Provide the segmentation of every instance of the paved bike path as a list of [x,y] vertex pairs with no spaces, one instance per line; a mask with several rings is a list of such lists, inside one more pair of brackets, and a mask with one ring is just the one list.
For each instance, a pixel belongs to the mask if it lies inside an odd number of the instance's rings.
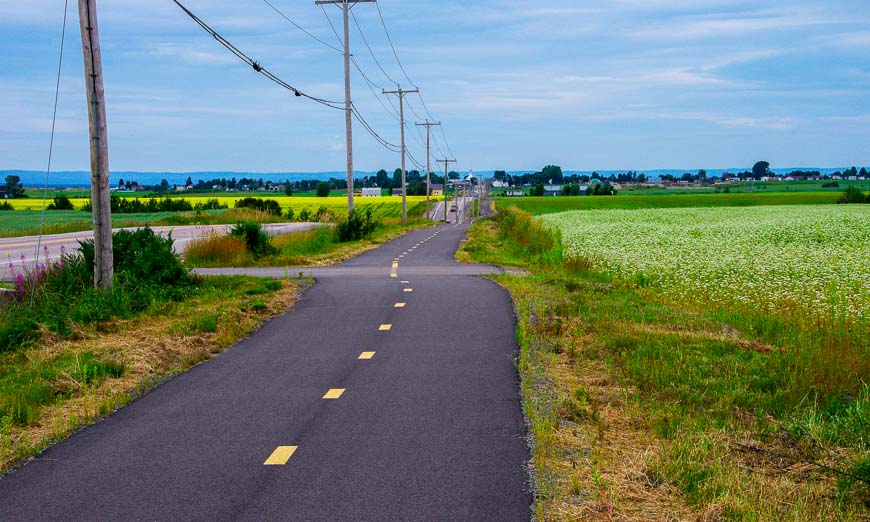
[[[529,454],[512,356],[517,349],[511,300],[505,291],[490,281],[469,275],[452,257],[466,228],[446,225],[433,229],[417,231],[338,266],[334,276],[324,271],[293,308],[221,355],[172,380],[103,421],[70,437],[0,482],[0,514],[4,520],[89,520],[98,519],[177,520],[529,520],[531,500],[527,468]],[[330,390],[343,390],[336,399],[324,399]]]

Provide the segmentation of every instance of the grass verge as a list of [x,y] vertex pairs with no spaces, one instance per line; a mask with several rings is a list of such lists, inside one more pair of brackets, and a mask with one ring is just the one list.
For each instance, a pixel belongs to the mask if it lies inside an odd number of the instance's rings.
[[[561,258],[561,239],[524,212],[506,209],[494,219],[475,223],[459,259],[522,267],[525,273],[494,278],[511,292],[517,312],[523,404],[534,440],[533,460],[537,483],[536,515],[539,520],[661,520],[684,519],[715,520],[866,520],[870,515],[870,455],[866,433],[870,433],[870,395],[865,374],[852,376],[852,392],[837,397],[815,394],[814,383],[795,378],[808,365],[826,365],[831,359],[813,351],[813,333],[800,326],[778,323],[775,337],[758,328],[765,317],[722,309],[705,309],[664,301],[599,273],[577,260],[567,265]],[[826,325],[818,325],[820,336]]]
[[156,303],[130,319],[111,319],[88,325],[76,325],[71,336],[60,336],[43,328],[31,347],[0,354],[0,475],[83,426],[90,424],[130,402],[164,380],[218,354],[255,330],[265,321],[287,310],[297,298],[298,291],[306,282],[295,280],[281,281],[242,277],[208,277],[202,279],[183,301]]
[[276,266],[327,266],[344,261],[396,238],[410,231],[436,225],[432,221],[419,218],[411,218],[405,226],[396,218],[387,218],[368,237],[354,241],[342,242],[338,240],[334,227],[325,225],[309,230],[275,236],[270,240],[275,253],[259,257],[255,256],[242,241],[232,238],[227,235],[215,235],[189,244],[185,253],[185,262],[187,266],[198,268]]

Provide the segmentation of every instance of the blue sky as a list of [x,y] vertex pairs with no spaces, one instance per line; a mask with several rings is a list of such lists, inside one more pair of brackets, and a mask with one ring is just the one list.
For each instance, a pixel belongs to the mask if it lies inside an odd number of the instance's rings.
[[[528,1],[380,0],[380,7],[409,77],[421,88],[430,112],[441,121],[461,169],[535,169],[551,162],[575,170],[742,167],[764,158],[775,167],[869,165],[870,157],[870,2],[860,0],[803,1],[672,0]],[[99,0],[112,170],[169,171],[340,171],[344,169],[344,113],[291,96],[241,63],[202,31],[169,0]],[[63,6],[63,0],[0,2],[0,169],[43,169],[46,161]],[[292,85],[323,98],[343,100],[342,56],[281,20],[262,0],[186,0],[186,5],[235,44]],[[87,122],[76,1],[71,2],[61,89],[54,169],[87,170]],[[353,9],[365,35],[389,77],[408,85],[397,65],[373,4],[360,4]],[[397,144],[399,123],[355,71],[354,102],[379,134]],[[299,24],[332,46],[339,43],[314,0],[270,0]],[[398,167],[398,154],[387,151],[355,125],[356,170]],[[379,86],[393,87],[372,59],[352,23],[351,40],[354,55],[367,76]],[[415,127],[409,129],[408,149],[421,163],[426,156]],[[409,122],[427,116],[417,97],[409,94]],[[442,136],[436,130],[439,157],[448,152]],[[339,10],[327,10],[340,31]]]

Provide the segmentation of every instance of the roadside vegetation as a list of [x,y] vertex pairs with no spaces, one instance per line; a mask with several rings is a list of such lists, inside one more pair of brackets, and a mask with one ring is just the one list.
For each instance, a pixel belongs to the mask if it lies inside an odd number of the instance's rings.
[[403,225],[400,218],[376,219],[371,208],[356,212],[349,218],[336,218],[332,215],[333,222],[324,223],[311,229],[269,237],[256,222],[240,223],[227,234],[216,234],[190,243],[184,255],[186,266],[201,268],[211,267],[294,266],[323,266],[340,262],[393,239],[408,231],[433,225],[433,221],[422,218],[423,207],[419,204],[409,210],[409,222]]
[[[523,404],[534,440],[533,461],[537,485],[536,515],[539,520],[610,519],[649,520],[695,519],[704,520],[863,520],[870,516],[870,388],[870,329],[866,320],[844,321],[823,315],[782,313],[781,309],[669,294],[634,274],[609,269],[602,259],[586,253],[588,244],[612,245],[611,233],[600,228],[583,232],[586,242],[568,249],[561,229],[514,207],[512,199],[493,219],[476,222],[458,258],[520,268],[495,279],[512,293],[517,313]],[[546,213],[553,208],[545,201],[529,199],[530,207]],[[674,245],[665,257],[680,258],[682,249]],[[834,257],[853,247],[828,247]],[[855,248],[866,248],[867,237],[855,239]],[[870,297],[864,285],[862,305],[866,311]],[[781,264],[795,262],[783,248]],[[754,237],[758,243],[772,240],[768,237]],[[596,221],[608,215],[595,211]]]
[[265,320],[288,309],[303,281],[280,281],[240,277],[226,278],[195,278],[172,251],[172,240],[163,238],[146,229],[114,234],[115,289],[105,292],[94,290],[92,280],[93,245],[85,242],[79,254],[65,254],[60,262],[31,269],[10,263],[14,275],[13,300],[0,308],[0,473],[74,431],[111,412],[145,392],[165,378],[211,357],[258,327]]

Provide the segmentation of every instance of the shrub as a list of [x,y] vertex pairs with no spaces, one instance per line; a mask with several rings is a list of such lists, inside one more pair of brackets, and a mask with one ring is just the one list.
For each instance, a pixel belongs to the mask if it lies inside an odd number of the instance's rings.
[[5,202],[0,202],[0,211],[5,210],[14,210],[14,208],[9,202],[3,201]]
[[193,211],[194,208],[188,200],[184,199],[173,198],[166,196],[160,199],[150,198],[146,200],[138,199],[130,199],[113,196],[109,199],[112,213],[120,214],[141,213],[176,212],[184,212]]
[[230,232],[231,237],[241,239],[246,246],[247,250],[253,254],[256,259],[276,253],[276,249],[272,246],[269,235],[264,231],[259,223],[249,222],[238,223]]
[[311,220],[311,216],[310,211],[306,208],[299,212],[298,221],[303,222],[307,222]]
[[870,196],[866,195],[854,185],[850,185],[840,196],[837,201],[838,204],[867,203],[870,199]]
[[316,193],[317,197],[328,197],[331,191],[328,183],[324,182],[321,182],[316,185]]
[[222,204],[218,199],[214,198],[210,198],[204,203],[197,203],[193,206],[195,211],[216,210],[222,209],[226,209],[229,207],[225,204]]
[[314,220],[321,223],[326,222],[332,222],[336,221],[337,217],[334,212],[330,210],[325,206],[320,206],[316,212],[314,216]]
[[346,242],[360,240],[370,235],[379,224],[372,218],[372,211],[369,207],[364,213],[354,210],[350,212],[346,221],[339,222],[336,227],[336,233],[337,237],[340,242]]
[[247,197],[237,201],[235,204],[235,208],[249,208],[268,213],[277,216],[281,216],[282,212],[279,204],[276,200]]
[[295,216],[294,215],[294,211],[292,207],[287,209],[286,217],[289,221],[293,221]]
[[[188,271],[183,265],[179,256],[173,251],[171,234],[165,238],[154,233],[150,226],[132,231],[125,230],[117,232],[113,235],[113,265],[116,275],[125,286],[140,286],[155,285],[165,287],[174,287],[186,285],[192,280]],[[90,270],[94,263],[94,248],[93,239],[79,243],[84,266]]]
[[46,210],[75,210],[73,205],[70,200],[66,195],[58,195],[53,198],[53,202],[47,206]]
[[823,183],[821,187],[824,188],[837,188],[839,187],[839,183],[835,181],[831,182],[827,182]]

